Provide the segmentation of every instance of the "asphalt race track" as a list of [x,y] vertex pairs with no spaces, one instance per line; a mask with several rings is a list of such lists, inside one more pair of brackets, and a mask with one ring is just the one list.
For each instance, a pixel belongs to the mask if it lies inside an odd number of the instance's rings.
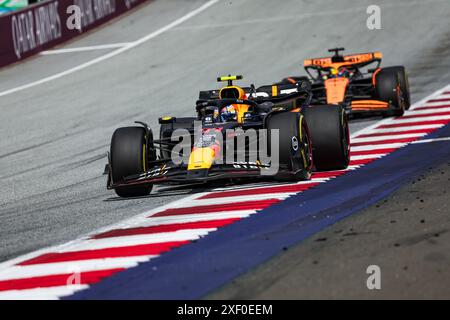
[[[413,103],[450,84],[450,4],[447,0],[401,1],[377,1],[382,11],[382,30],[368,30],[366,8],[374,1],[340,1],[338,8],[335,1],[275,1],[263,0],[219,1],[191,18],[160,34],[161,29],[203,5],[206,1],[152,1],[108,25],[58,49],[67,49],[116,43],[129,43],[157,33],[141,43],[109,58],[100,58],[117,49],[106,49],[41,55],[0,71],[0,184],[0,262],[6,261],[48,247],[68,242],[133,217],[142,215],[186,197],[195,197],[196,191],[187,190],[157,193],[145,198],[122,200],[105,188],[106,178],[102,175],[111,135],[115,128],[132,124],[136,120],[144,120],[156,129],[158,116],[165,115],[189,116],[194,113],[194,103],[200,89],[216,88],[215,77],[224,74],[244,74],[244,84],[269,84],[288,75],[298,75],[303,58],[325,55],[328,47],[343,46],[350,52],[382,51],[384,66],[404,64],[409,71]],[[98,57],[101,61],[47,82],[35,82],[85,64]],[[370,118],[352,123],[352,134],[377,123],[382,118]],[[318,247],[313,240],[299,244],[299,253]],[[400,222],[407,228],[419,228],[417,221],[405,219]],[[218,297],[239,297],[234,287]],[[332,260],[336,251],[328,244],[326,259]],[[280,289],[275,287],[265,298],[279,296]],[[257,290],[249,289],[244,297],[257,296]],[[115,265],[110,274],[120,271],[119,265]],[[339,223],[351,223],[354,216]],[[139,261],[124,261],[130,266]],[[94,278],[109,275],[95,273]],[[37,84],[26,88],[21,87],[31,83]],[[448,166],[440,169],[447,173]]]

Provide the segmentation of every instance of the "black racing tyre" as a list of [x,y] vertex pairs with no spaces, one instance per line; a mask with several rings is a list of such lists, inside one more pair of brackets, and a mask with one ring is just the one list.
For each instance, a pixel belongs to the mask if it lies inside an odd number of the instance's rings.
[[348,167],[350,160],[350,137],[347,117],[343,108],[337,105],[319,105],[315,106],[311,106],[305,109],[304,115],[310,131],[313,149],[313,159],[316,170],[319,171],[340,170]]
[[390,103],[391,109],[383,113],[383,116],[389,117],[392,116],[403,116],[405,109],[405,102],[401,98],[400,93],[398,89],[401,91],[400,79],[398,70],[390,68],[382,68],[376,75],[375,88],[377,96],[380,100]]
[[[176,118],[176,122],[172,123],[165,123],[161,124],[160,129],[160,140],[169,142],[173,131],[177,129],[186,129],[188,130],[193,128],[196,118],[192,117],[188,117],[184,118]],[[161,144],[160,155],[161,159],[170,159],[171,155],[171,151],[174,145]]]
[[268,144],[271,155],[273,147],[270,143],[271,139],[270,136],[273,129],[279,130],[279,165],[287,168],[287,174],[284,170],[275,175],[275,178],[282,181],[291,180],[297,181],[310,179],[312,170],[312,155],[310,135],[307,124],[303,116],[297,112],[283,112],[270,115],[266,121],[266,127],[268,131]]
[[[149,142],[150,144],[154,143],[151,141],[147,141],[146,132],[144,128],[140,127],[125,127],[116,129],[112,137],[110,150],[111,164],[111,175],[113,183],[119,183],[124,177],[145,172],[147,170]],[[148,195],[151,191],[153,185],[137,185],[135,186],[124,186],[115,188],[116,194],[121,197],[135,197]]]
[[404,66],[395,66],[391,67],[384,68],[381,70],[390,70],[393,72],[397,72],[398,76],[399,83],[402,94],[404,105],[405,110],[409,109],[411,104],[410,93],[410,89],[408,76],[406,70]]

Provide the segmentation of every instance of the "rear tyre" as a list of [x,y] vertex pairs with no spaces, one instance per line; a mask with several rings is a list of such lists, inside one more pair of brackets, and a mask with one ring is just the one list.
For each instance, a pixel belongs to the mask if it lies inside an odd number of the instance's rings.
[[304,115],[310,131],[313,148],[313,159],[317,171],[341,170],[348,167],[350,160],[350,139],[348,121],[344,110],[341,106],[333,105],[319,105],[306,108]]
[[398,70],[395,68],[382,68],[376,75],[376,93],[379,99],[389,103],[391,107],[391,109],[383,113],[383,116],[387,117],[396,116],[403,116],[405,109],[405,102],[404,100],[400,82],[400,78]]
[[[148,156],[148,150],[153,148],[153,141],[147,141],[146,132],[144,128],[140,127],[123,127],[116,130],[112,136],[110,152],[111,160],[111,175],[113,183],[118,183],[128,176],[143,173],[147,170]],[[148,195],[151,191],[153,185],[137,185],[135,186],[123,186],[115,188],[116,194],[121,197],[136,197]]]
[[406,70],[404,66],[395,66],[391,67],[384,68],[381,70],[389,70],[393,72],[397,72],[400,87],[403,99],[405,111],[409,109],[411,104],[410,93],[410,89],[408,76]]
[[310,179],[312,171],[312,155],[310,135],[306,122],[301,114],[294,112],[284,112],[270,115],[266,123],[266,127],[268,130],[268,141],[269,149],[271,154],[275,147],[270,144],[271,138],[272,130],[278,130],[279,134],[279,163],[280,167],[288,168],[285,170],[281,170],[275,175],[275,179],[282,181],[299,180],[306,180]]

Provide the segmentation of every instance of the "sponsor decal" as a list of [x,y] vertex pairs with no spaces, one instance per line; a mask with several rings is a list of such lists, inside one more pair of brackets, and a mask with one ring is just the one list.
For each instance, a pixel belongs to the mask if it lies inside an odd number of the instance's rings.
[[[56,45],[72,39],[81,33],[95,28],[108,21],[126,12],[130,9],[149,0],[52,0],[50,1],[44,1],[31,7],[16,11],[8,15],[0,15],[0,30],[5,30],[4,35],[0,39],[0,68],[45,50],[47,50]],[[0,4],[4,2],[19,1],[23,0],[0,0]]]
[[48,4],[29,11],[24,12],[13,16],[11,21],[13,45],[16,56],[20,59],[24,53],[26,53],[61,37],[62,35],[62,31],[61,20],[58,11],[58,1],[55,1]]
[[292,148],[295,152],[296,151],[299,149],[299,143],[297,137],[293,136],[291,140]]

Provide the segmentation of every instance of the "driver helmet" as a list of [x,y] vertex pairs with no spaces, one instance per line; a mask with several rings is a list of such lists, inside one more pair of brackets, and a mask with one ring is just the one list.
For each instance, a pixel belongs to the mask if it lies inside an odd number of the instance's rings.
[[338,76],[338,70],[336,68],[332,67],[330,70],[330,78],[334,78]]
[[232,121],[237,119],[236,116],[236,109],[233,105],[229,105],[223,108],[222,109],[220,113],[220,118],[222,122]]

